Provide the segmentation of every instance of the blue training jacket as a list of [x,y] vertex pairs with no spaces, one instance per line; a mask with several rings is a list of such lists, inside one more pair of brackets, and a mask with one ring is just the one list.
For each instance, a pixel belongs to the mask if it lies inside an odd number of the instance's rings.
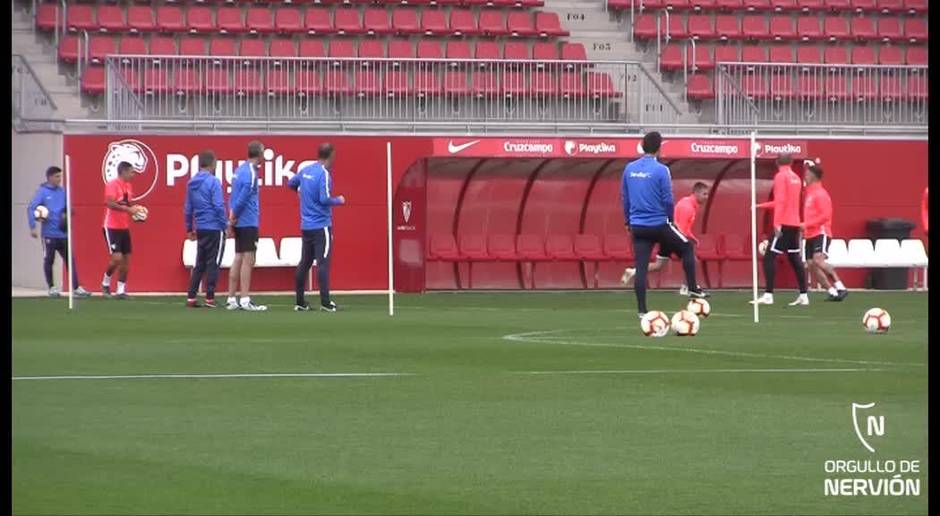
[[49,211],[48,220],[42,223],[41,234],[44,238],[67,238],[67,234],[62,224],[62,219],[66,209],[66,194],[64,189],[60,186],[53,186],[47,182],[40,185],[35,194],[27,209],[28,221],[30,229],[34,229],[36,225],[36,221],[34,213],[37,207],[41,205],[46,207]]
[[673,219],[674,205],[670,173],[668,167],[660,163],[654,156],[646,155],[626,165],[623,175],[621,190],[625,222],[632,226],[657,226],[665,224]]
[[257,174],[250,162],[246,161],[236,169],[232,184],[232,190],[229,202],[229,208],[236,218],[235,227],[259,227],[260,212],[259,201],[259,188]]
[[187,232],[193,231],[195,222],[195,230],[206,230],[225,231],[227,224],[227,220],[224,201],[222,193],[221,181],[212,173],[206,170],[201,170],[189,180],[184,207],[185,226]]
[[300,171],[289,180],[288,186],[299,193],[300,200],[301,230],[314,230],[332,226],[332,206],[340,204],[339,197],[330,197],[331,181],[329,173],[319,162],[315,162]]

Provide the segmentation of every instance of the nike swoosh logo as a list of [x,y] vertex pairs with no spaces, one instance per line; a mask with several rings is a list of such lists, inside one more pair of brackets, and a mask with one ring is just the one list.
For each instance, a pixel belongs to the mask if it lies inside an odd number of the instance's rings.
[[452,140],[448,142],[448,149],[449,153],[453,154],[457,153],[478,143],[481,140],[476,140],[472,141],[459,145],[454,145]]

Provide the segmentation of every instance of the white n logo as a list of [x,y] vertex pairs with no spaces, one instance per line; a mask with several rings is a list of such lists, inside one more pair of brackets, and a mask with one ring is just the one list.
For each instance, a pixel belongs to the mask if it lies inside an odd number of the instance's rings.
[[[858,438],[865,448],[874,453],[875,449],[869,444],[862,432],[859,423],[859,409],[872,409],[876,404],[873,402],[868,404],[862,404],[852,403],[852,413],[854,430]],[[881,436],[885,436],[885,427],[884,416],[877,416],[871,415],[866,418],[867,425],[866,430],[867,437]]]
[[884,416],[868,416],[867,421],[867,436],[873,436],[875,435],[879,436],[883,436],[885,432],[884,427]]

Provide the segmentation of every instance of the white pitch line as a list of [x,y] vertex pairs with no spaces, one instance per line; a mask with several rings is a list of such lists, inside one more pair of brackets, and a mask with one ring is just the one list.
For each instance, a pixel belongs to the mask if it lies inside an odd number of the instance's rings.
[[885,369],[877,368],[820,368],[816,369],[804,368],[772,368],[770,369],[658,369],[636,370],[571,370],[549,371],[519,371],[512,374],[527,375],[570,375],[611,374],[635,375],[652,374],[723,374],[746,373],[829,373],[852,372],[870,372],[885,371]]
[[108,380],[131,379],[210,379],[243,378],[326,378],[349,377],[389,377],[412,376],[413,373],[378,372],[380,373],[243,373],[221,374],[152,374],[130,375],[85,375],[63,376],[27,376],[13,377],[13,381],[22,380]]
[[649,345],[619,344],[599,342],[585,342],[570,340],[557,340],[551,337],[547,338],[532,338],[536,336],[557,333],[570,330],[552,330],[541,332],[529,332],[516,334],[504,335],[502,340],[531,343],[594,347],[624,348],[646,350],[683,352],[766,359],[778,359],[811,362],[838,363],[866,365],[897,366],[907,366],[924,367],[924,364],[857,360],[784,355],[778,355],[692,348]]

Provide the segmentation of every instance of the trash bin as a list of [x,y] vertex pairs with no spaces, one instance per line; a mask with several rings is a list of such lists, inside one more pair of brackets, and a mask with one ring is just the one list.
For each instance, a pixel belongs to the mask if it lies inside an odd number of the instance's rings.
[[[910,233],[916,224],[904,219],[894,218],[880,218],[867,221],[867,230],[869,239],[906,239],[910,237]],[[870,271],[868,284],[870,288],[882,290],[903,290],[908,288],[909,268],[874,268]]]

